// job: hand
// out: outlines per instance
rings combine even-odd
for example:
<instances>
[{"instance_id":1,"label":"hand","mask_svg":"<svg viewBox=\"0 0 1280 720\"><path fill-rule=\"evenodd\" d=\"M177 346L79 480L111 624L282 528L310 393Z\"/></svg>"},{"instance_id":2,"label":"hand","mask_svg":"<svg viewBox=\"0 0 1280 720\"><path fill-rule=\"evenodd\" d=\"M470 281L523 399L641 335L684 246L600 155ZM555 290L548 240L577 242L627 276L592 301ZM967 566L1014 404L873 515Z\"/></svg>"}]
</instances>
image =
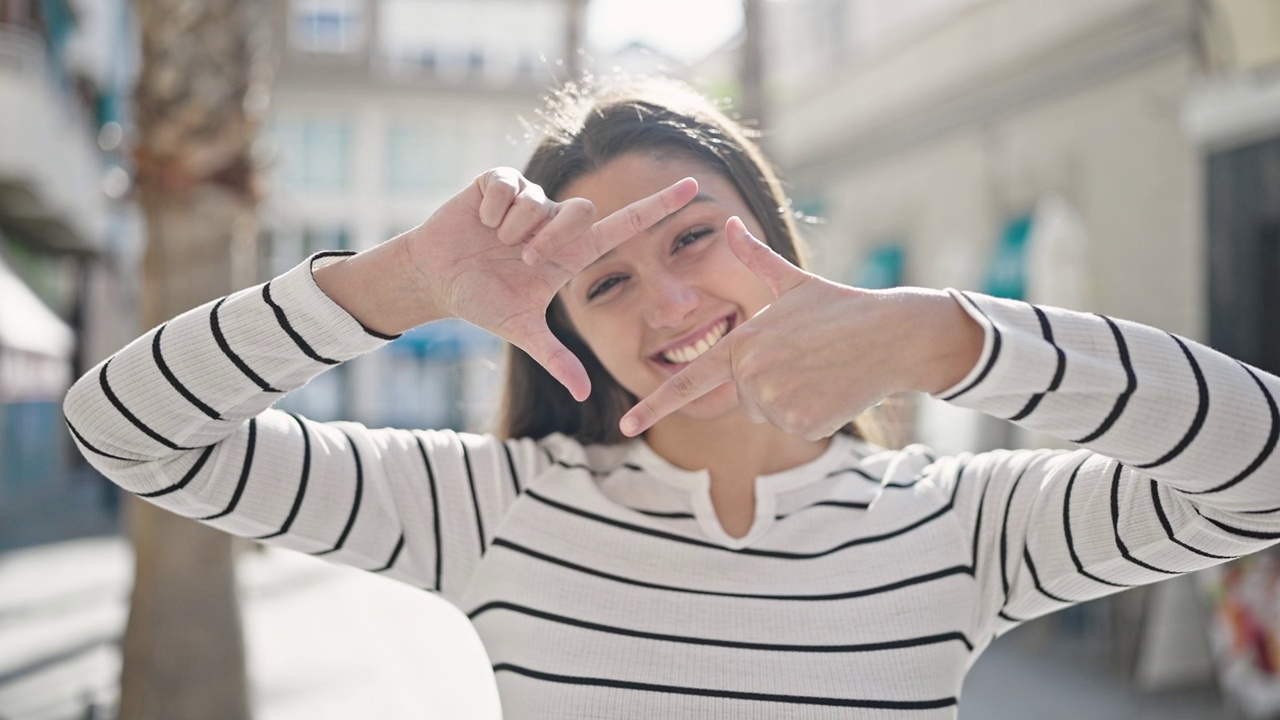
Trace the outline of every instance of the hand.
<instances>
[{"instance_id":1,"label":"hand","mask_svg":"<svg viewBox=\"0 0 1280 720\"><path fill-rule=\"evenodd\" d=\"M687 178L651 196L638 201L597 222L594 204L578 197L557 203L546 198L542 190L512 168L498 168L482 174L467 188L440 207L424 224L395 239L403 244L408 262L420 275L422 295L429 299L435 317L457 317L490 331L525 351L580 400L587 398L591 385L582 364L549 330L544 316L548 305L565 283L601 256L688 203L698 191L696 181Z\"/></svg>"},{"instance_id":2,"label":"hand","mask_svg":"<svg viewBox=\"0 0 1280 720\"><path fill-rule=\"evenodd\" d=\"M813 439L827 437L886 396L904 390L937 391L955 383L975 363L981 347L981 330L945 292L915 289L868 291L833 283L795 267L749 234L739 219L731 218L726 226L726 239L735 255L773 290L777 300L737 327L630 410L621 420L621 431L628 436L639 435L661 419L726 382L735 382L742 410L753 423L768 422L785 431Z\"/></svg>"}]
</instances>

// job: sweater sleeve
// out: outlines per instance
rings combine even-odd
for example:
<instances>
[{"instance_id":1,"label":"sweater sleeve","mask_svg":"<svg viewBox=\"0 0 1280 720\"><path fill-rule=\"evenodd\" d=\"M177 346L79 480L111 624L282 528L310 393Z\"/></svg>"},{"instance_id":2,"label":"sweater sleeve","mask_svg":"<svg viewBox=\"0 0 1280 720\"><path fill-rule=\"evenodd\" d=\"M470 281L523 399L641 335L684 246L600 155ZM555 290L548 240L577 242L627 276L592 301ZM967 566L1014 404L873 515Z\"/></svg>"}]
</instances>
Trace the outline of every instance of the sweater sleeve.
<instances>
[{"instance_id":1,"label":"sweater sleeve","mask_svg":"<svg viewBox=\"0 0 1280 720\"><path fill-rule=\"evenodd\" d=\"M1280 540L1280 455L1274 452L1280 432L1280 379L1187 339L1132 322L953 291L953 296L985 329L984 353L968 377L937 397L1078 443L1077 451L1000 451L966 459L957 509L972 533L975 571L983 589L978 624L996 635L1027 619L1076 603L1199 569L1262 549Z\"/></svg>"},{"instance_id":2,"label":"sweater sleeve","mask_svg":"<svg viewBox=\"0 0 1280 720\"><path fill-rule=\"evenodd\" d=\"M463 589L508 508L546 459L532 441L501 441L494 437L442 431L374 430L349 422L319 423L269 407L277 400L331 367L379 347L392 338L366 329L318 288L310 271L343 255L323 252L276 279L196 308L150 331L98 365L73 385L64 403L65 422L82 452L94 466L127 491L175 513L240 536L283 546L388 576L450 596Z\"/></svg>"}]
</instances>

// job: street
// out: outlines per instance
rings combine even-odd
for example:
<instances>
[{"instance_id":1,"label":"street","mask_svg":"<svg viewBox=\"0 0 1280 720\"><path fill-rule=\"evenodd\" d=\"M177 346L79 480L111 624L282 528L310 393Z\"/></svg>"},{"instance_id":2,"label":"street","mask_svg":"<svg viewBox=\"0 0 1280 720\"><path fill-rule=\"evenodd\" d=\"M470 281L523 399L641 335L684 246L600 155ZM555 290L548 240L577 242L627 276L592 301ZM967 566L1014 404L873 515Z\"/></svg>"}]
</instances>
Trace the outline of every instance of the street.
<instances>
[{"instance_id":1,"label":"street","mask_svg":"<svg viewBox=\"0 0 1280 720\"><path fill-rule=\"evenodd\" d=\"M498 718L497 696L484 652L460 612L443 601L398 583L286 551L250 551L241 558L240 575L255 716L261 720L332 720L375 717L381 720ZM119 641L126 623L131 552L121 537L102 537L42 545L0 554L0 720L83 720L112 717L118 697ZM1030 625L997 642L976 665L967 680L960 714L961 720L1075 720L1216 720L1221 717L1216 695L1207 689L1149 696L1135 693L1110 670L1098 640L1054 637L1050 643Z\"/></svg>"}]
</instances>

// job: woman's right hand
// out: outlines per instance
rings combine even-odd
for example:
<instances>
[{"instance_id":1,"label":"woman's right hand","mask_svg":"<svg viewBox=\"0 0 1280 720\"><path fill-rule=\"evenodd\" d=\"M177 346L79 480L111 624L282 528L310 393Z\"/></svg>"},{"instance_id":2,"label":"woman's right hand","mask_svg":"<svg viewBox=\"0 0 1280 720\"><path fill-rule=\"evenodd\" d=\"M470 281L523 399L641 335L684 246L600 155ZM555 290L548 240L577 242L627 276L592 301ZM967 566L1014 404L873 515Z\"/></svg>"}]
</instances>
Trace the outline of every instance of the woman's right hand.
<instances>
[{"instance_id":1,"label":"woman's right hand","mask_svg":"<svg viewBox=\"0 0 1280 720\"><path fill-rule=\"evenodd\" d=\"M429 321L451 317L463 319L508 341L525 351L580 400L587 398L591 385L581 362L550 332L545 319L546 307L566 283L602 255L687 204L697 192L697 182L688 178L597 221L594 204L583 198L572 198L559 203L546 198L542 190L511 168L495 168L480 175L469 186L445 203L423 224L379 246L340 263L317 269L315 276L322 289L366 326L388 333L398 333Z\"/></svg>"},{"instance_id":2,"label":"woman's right hand","mask_svg":"<svg viewBox=\"0 0 1280 720\"><path fill-rule=\"evenodd\" d=\"M774 293L776 300L730 331L724 338L671 376L621 418L620 429L627 436L637 436L668 415L727 382L733 382L745 417L754 422L769 422L781 430L813 440L828 437L890 394L905 391L938 393L959 383L977 363L984 346L984 329L945 291L914 288L868 291L835 283L796 267L750 233L739 217L726 222L725 237L731 252Z\"/></svg>"}]
</instances>

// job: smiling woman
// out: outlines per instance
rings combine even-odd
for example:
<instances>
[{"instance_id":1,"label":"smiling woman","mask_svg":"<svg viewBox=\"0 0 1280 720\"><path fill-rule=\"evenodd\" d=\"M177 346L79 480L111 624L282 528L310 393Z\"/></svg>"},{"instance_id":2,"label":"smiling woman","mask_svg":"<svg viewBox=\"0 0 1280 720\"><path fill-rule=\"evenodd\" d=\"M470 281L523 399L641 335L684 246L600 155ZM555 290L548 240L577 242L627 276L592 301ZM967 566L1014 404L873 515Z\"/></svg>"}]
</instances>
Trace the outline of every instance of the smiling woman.
<instances>
[{"instance_id":1,"label":"smiling woman","mask_svg":"<svg viewBox=\"0 0 1280 720\"><path fill-rule=\"evenodd\" d=\"M125 488L166 508L232 533L322 556L439 593L466 613L488 649L506 717L955 718L965 672L994 638L1039 614L1254 552L1280 539L1280 380L1189 340L1126 321L949 290L864 290L826 281L801 269L788 204L769 165L739 127L708 102L666 83L557 98L548 132L524 172L500 167L483 173L418 227L363 253L322 253L271 281L180 316L142 337L79 380L64 403L69 427L89 460ZM320 423L269 408L281 395L414 325L457 317L499 334L512 343L504 433L489 435ZM939 457L920 445L887 450L841 428L885 396L900 391L925 392L1081 444L1076 451L1021 450Z\"/></svg>"}]
</instances>

